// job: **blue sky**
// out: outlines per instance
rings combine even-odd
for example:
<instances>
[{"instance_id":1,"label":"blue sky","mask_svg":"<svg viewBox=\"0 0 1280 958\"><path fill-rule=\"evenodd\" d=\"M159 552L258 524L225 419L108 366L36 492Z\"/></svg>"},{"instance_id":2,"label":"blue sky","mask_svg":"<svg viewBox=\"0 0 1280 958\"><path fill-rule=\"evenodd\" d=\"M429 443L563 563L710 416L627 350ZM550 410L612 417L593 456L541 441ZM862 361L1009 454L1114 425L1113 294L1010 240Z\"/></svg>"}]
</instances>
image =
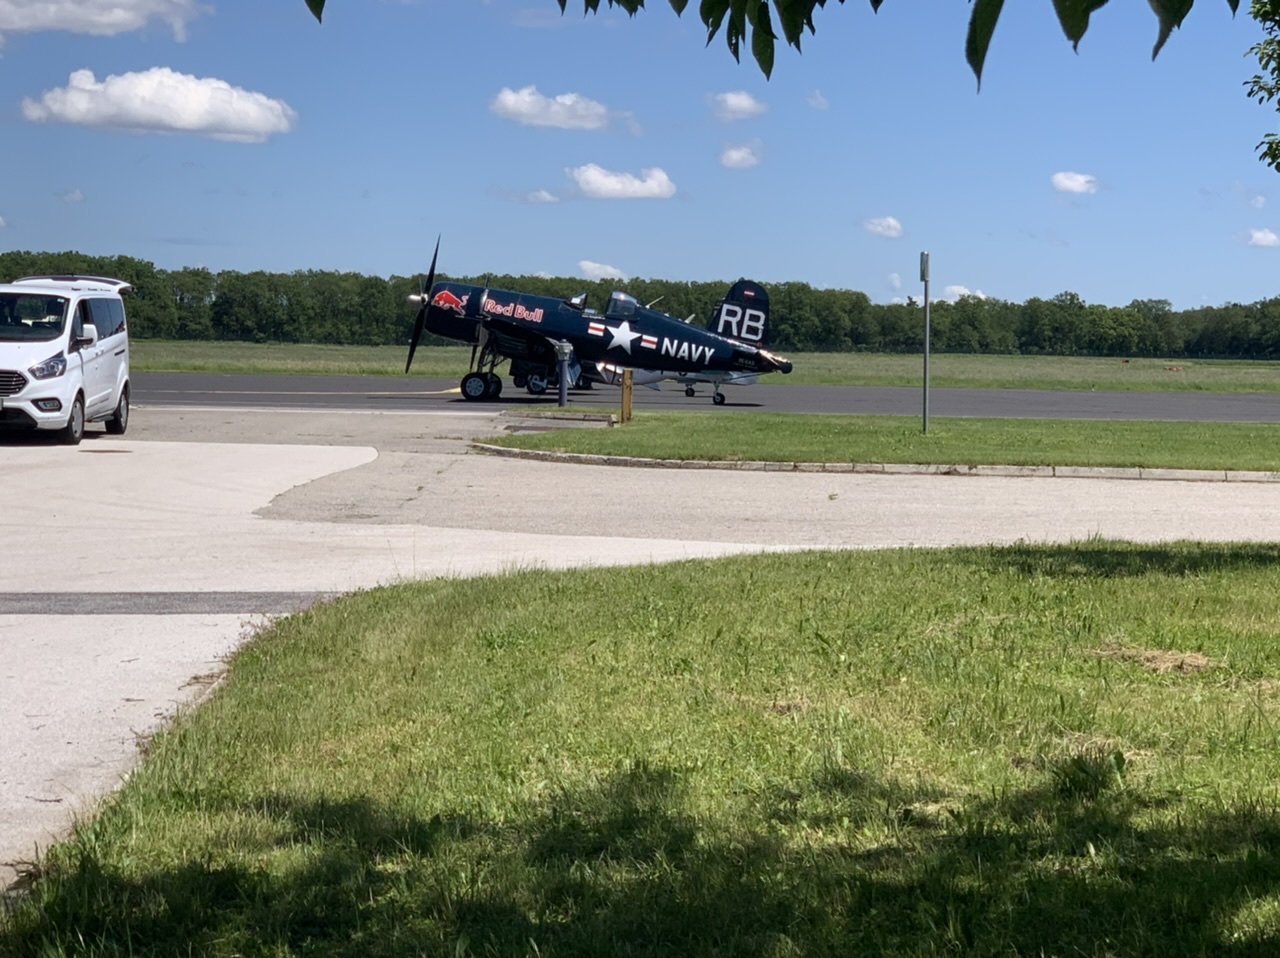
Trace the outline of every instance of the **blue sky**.
<instances>
[{"instance_id":1,"label":"blue sky","mask_svg":"<svg viewBox=\"0 0 1280 958\"><path fill-rule=\"evenodd\" d=\"M1077 53L1061 33L1049 3L1007 4L994 36L980 93L962 52L970 5L960 0L886 0L878 14L857 0L819 10L802 54L780 44L771 80L748 58L736 64L719 35L709 49L693 3L680 18L661 0L632 18L615 9L584 17L579 0L562 17L555 0L331 0L322 26L298 0L0 0L0 248L136 255L164 268L349 270L385 276L424 273L439 233L442 269L453 274L505 273L713 280L791 281L862 290L879 303L920 293L919 252L931 253L931 297L954 297L964 290L1016 301L1072 290L1089 302L1122 305L1135 298L1168 298L1178 309L1280 295L1280 175L1258 161L1254 144L1280 126L1276 110L1245 98L1261 27L1220 0L1202 0L1152 63L1157 23L1147 4L1114 0L1097 14Z\"/></svg>"}]
</instances>

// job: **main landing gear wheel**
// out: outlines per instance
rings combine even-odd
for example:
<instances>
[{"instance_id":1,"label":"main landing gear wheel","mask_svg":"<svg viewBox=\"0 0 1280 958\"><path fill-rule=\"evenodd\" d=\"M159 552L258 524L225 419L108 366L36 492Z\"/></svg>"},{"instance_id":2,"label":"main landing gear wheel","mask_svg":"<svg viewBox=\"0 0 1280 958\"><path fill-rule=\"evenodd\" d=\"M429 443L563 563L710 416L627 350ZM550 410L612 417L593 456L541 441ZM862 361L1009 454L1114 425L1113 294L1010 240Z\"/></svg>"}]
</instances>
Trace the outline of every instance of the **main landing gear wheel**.
<instances>
[{"instance_id":1,"label":"main landing gear wheel","mask_svg":"<svg viewBox=\"0 0 1280 958\"><path fill-rule=\"evenodd\" d=\"M715 393L712 398L715 405L722 405L726 402L726 397L720 393Z\"/></svg>"},{"instance_id":2,"label":"main landing gear wheel","mask_svg":"<svg viewBox=\"0 0 1280 958\"><path fill-rule=\"evenodd\" d=\"M687 398L694 398L696 394L695 388L691 386L687 386L684 391Z\"/></svg>"},{"instance_id":3,"label":"main landing gear wheel","mask_svg":"<svg viewBox=\"0 0 1280 958\"><path fill-rule=\"evenodd\" d=\"M496 374L491 372L487 374L488 388L486 398L492 400L496 400L501 393L503 385L502 379Z\"/></svg>"},{"instance_id":4,"label":"main landing gear wheel","mask_svg":"<svg viewBox=\"0 0 1280 958\"><path fill-rule=\"evenodd\" d=\"M460 386L463 397L469 401L478 401L488 398L490 388L490 382L487 374L476 372L472 372L463 377Z\"/></svg>"},{"instance_id":5,"label":"main landing gear wheel","mask_svg":"<svg viewBox=\"0 0 1280 958\"><path fill-rule=\"evenodd\" d=\"M536 375L529 375L526 387L528 392L533 395L541 395L545 393L548 387L546 378Z\"/></svg>"}]
</instances>

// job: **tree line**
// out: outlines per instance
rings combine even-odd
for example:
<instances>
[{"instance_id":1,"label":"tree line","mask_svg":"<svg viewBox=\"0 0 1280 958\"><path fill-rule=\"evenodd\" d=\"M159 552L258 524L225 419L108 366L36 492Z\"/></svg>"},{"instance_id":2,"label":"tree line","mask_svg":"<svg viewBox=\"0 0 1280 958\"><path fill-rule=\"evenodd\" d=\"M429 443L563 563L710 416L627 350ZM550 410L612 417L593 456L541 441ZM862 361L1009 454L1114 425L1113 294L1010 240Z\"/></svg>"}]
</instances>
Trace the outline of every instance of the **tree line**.
<instances>
[{"instance_id":1,"label":"tree line","mask_svg":"<svg viewBox=\"0 0 1280 958\"><path fill-rule=\"evenodd\" d=\"M27 275L71 273L117 277L135 287L127 304L131 336L146 339L378 345L407 345L416 311L407 296L420 291L421 276L378 277L352 272L308 270L287 273L220 271L189 267L172 272L133 257L15 251L0 253L0 281ZM1137 299L1121 307L1086 303L1075 293L1063 292L1047 299L1035 297L1022 302L966 296L955 302L931 301L931 350L941 352L1212 358L1280 358L1280 296L1248 304L1235 303L1177 311L1164 299ZM919 302L877 304L859 290L815 288L801 281L768 284L772 346L779 351L841 351L918 352L923 348L923 310ZM586 292L588 306L602 308L615 287L674 316L704 324L732 281L684 282L649 279L592 281L568 277L492 275L445 277L438 278L565 298Z\"/></svg>"}]
</instances>

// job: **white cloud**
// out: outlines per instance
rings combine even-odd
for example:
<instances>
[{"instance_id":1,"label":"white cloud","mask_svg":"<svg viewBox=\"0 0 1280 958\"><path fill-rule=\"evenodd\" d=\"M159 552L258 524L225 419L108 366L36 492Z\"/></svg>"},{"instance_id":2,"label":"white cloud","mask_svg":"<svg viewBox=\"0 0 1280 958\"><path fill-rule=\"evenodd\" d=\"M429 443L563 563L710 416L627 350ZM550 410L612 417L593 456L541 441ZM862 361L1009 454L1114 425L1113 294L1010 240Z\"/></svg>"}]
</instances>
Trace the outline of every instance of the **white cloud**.
<instances>
[{"instance_id":1,"label":"white cloud","mask_svg":"<svg viewBox=\"0 0 1280 958\"><path fill-rule=\"evenodd\" d=\"M618 173L605 170L594 163L565 170L585 195L595 198L611 199L646 198L669 198L675 194L676 187L662 168L643 168L641 179L629 173Z\"/></svg>"},{"instance_id":2,"label":"white cloud","mask_svg":"<svg viewBox=\"0 0 1280 958\"><path fill-rule=\"evenodd\" d=\"M829 107L829 102L818 89L814 89L808 98L808 102L811 107L816 110L825 110Z\"/></svg>"},{"instance_id":3,"label":"white cloud","mask_svg":"<svg viewBox=\"0 0 1280 958\"><path fill-rule=\"evenodd\" d=\"M84 201L84 196L82 192L79 188L76 188L63 195L62 198L66 203L78 203Z\"/></svg>"},{"instance_id":4,"label":"white cloud","mask_svg":"<svg viewBox=\"0 0 1280 958\"><path fill-rule=\"evenodd\" d=\"M1260 210L1266 206L1267 200L1267 196L1250 187L1237 179L1233 184L1233 188L1239 198L1247 205L1253 209Z\"/></svg>"},{"instance_id":5,"label":"white cloud","mask_svg":"<svg viewBox=\"0 0 1280 958\"><path fill-rule=\"evenodd\" d=\"M539 189L528 194L526 198L528 202L538 204L555 203L559 202L559 197L544 189Z\"/></svg>"},{"instance_id":6,"label":"white cloud","mask_svg":"<svg viewBox=\"0 0 1280 958\"><path fill-rule=\"evenodd\" d=\"M969 296L979 299L986 299L987 297L981 290L973 291L962 285L949 285L944 288L944 298L954 301L964 297Z\"/></svg>"},{"instance_id":7,"label":"white cloud","mask_svg":"<svg viewBox=\"0 0 1280 958\"><path fill-rule=\"evenodd\" d=\"M0 217L0 228L4 228L8 225L7 224L3 217Z\"/></svg>"},{"instance_id":8,"label":"white cloud","mask_svg":"<svg viewBox=\"0 0 1280 958\"><path fill-rule=\"evenodd\" d=\"M895 290L901 289L902 285L901 275L896 272L888 274L889 285Z\"/></svg>"},{"instance_id":9,"label":"white cloud","mask_svg":"<svg viewBox=\"0 0 1280 958\"><path fill-rule=\"evenodd\" d=\"M1250 237L1248 241L1248 246L1268 248L1280 247L1280 235L1270 229L1249 229Z\"/></svg>"},{"instance_id":10,"label":"white cloud","mask_svg":"<svg viewBox=\"0 0 1280 958\"><path fill-rule=\"evenodd\" d=\"M61 31L102 36L110 36L142 29L153 19L169 24L177 41L186 40L186 23L195 18L202 10L195 0L38 0L0 0L0 34L11 32Z\"/></svg>"},{"instance_id":11,"label":"white cloud","mask_svg":"<svg viewBox=\"0 0 1280 958\"><path fill-rule=\"evenodd\" d=\"M864 221L864 228L875 235L887 238L898 238L902 236L903 230L901 223L895 218L890 216L875 218L870 218Z\"/></svg>"},{"instance_id":12,"label":"white cloud","mask_svg":"<svg viewBox=\"0 0 1280 958\"><path fill-rule=\"evenodd\" d=\"M767 110L767 106L756 99L745 91L733 91L713 95L712 99L719 118L727 122L755 117L761 114Z\"/></svg>"},{"instance_id":13,"label":"white cloud","mask_svg":"<svg viewBox=\"0 0 1280 958\"><path fill-rule=\"evenodd\" d=\"M759 150L759 143L725 147L719 160L723 166L730 169L747 169L758 165L760 161Z\"/></svg>"},{"instance_id":14,"label":"white cloud","mask_svg":"<svg viewBox=\"0 0 1280 958\"><path fill-rule=\"evenodd\" d=\"M602 104L575 93L560 94L552 98L539 93L535 86L530 85L516 91L504 87L490 103L490 110L499 116L525 125L571 129L593 130L605 128L609 122L609 109Z\"/></svg>"},{"instance_id":15,"label":"white cloud","mask_svg":"<svg viewBox=\"0 0 1280 958\"><path fill-rule=\"evenodd\" d=\"M1098 185L1097 178L1091 175L1074 172L1064 171L1054 173L1051 178L1052 186L1056 191L1080 194L1087 193L1097 193Z\"/></svg>"},{"instance_id":16,"label":"white cloud","mask_svg":"<svg viewBox=\"0 0 1280 958\"><path fill-rule=\"evenodd\" d=\"M607 279L625 279L627 275L614 266L598 263L586 259L579 261L579 268L587 278L594 280Z\"/></svg>"},{"instance_id":17,"label":"white cloud","mask_svg":"<svg viewBox=\"0 0 1280 958\"><path fill-rule=\"evenodd\" d=\"M196 78L161 66L143 72L109 76L100 83L88 69L73 71L66 87L46 91L39 100L23 99L22 112L32 122L53 122L151 133L192 133L235 142L264 142L271 134L289 132L296 122L296 114L285 102L239 88L215 78Z\"/></svg>"}]
</instances>

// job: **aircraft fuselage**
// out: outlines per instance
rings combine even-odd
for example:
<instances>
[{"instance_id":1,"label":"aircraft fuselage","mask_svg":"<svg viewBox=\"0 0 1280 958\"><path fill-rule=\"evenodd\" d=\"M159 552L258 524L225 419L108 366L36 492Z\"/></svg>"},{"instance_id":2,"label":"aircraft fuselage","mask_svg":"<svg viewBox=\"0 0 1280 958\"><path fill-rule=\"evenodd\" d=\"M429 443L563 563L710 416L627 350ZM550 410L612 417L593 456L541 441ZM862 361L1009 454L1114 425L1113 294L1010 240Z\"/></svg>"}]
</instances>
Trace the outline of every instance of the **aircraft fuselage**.
<instances>
[{"instance_id":1,"label":"aircraft fuselage","mask_svg":"<svg viewBox=\"0 0 1280 958\"><path fill-rule=\"evenodd\" d=\"M513 358L541 362L554 362L554 341L569 341L579 361L680 372L734 371L753 372L790 371L792 363L748 343L726 337L643 306L626 294L614 293L605 312L590 311L563 299L444 281L435 284L429 292L425 328L434 334L468 343L479 343L482 326L498 339L502 353Z\"/></svg>"}]
</instances>

